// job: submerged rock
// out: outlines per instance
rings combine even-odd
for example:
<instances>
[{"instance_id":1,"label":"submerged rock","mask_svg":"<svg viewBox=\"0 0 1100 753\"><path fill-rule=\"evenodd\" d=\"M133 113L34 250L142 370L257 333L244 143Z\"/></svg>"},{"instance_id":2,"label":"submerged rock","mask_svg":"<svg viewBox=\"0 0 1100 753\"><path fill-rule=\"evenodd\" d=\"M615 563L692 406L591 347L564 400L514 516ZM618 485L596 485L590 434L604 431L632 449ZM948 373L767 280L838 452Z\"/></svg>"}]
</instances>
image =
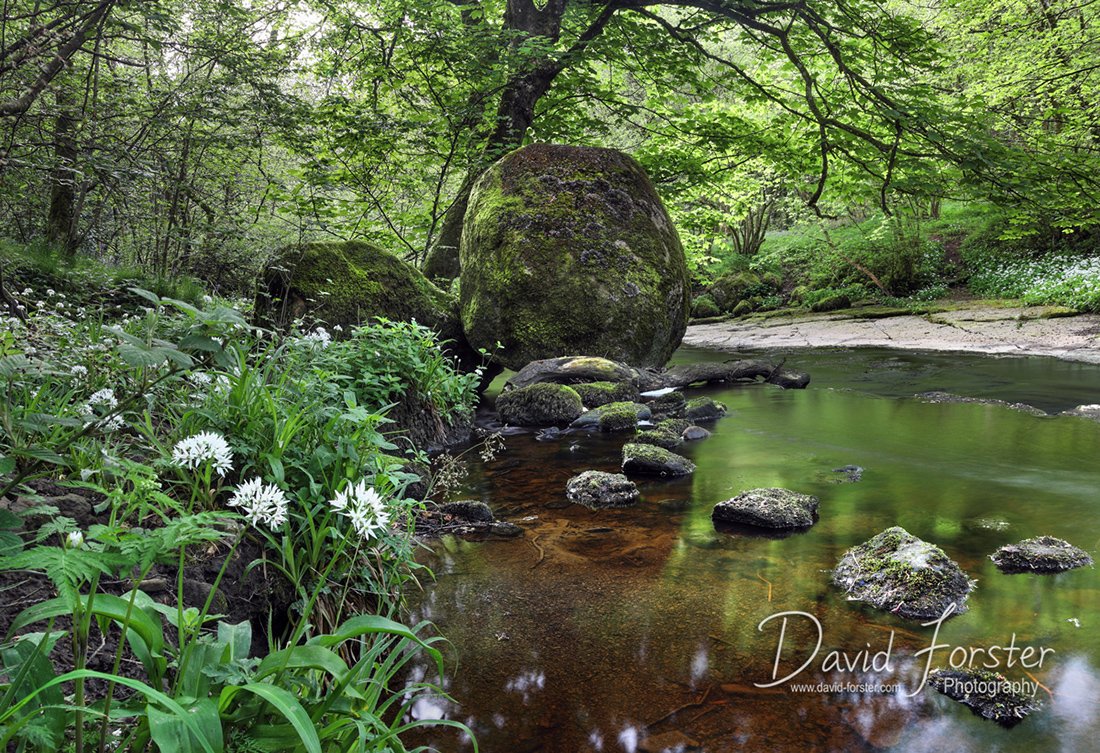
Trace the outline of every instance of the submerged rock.
<instances>
[{"instance_id":1,"label":"submerged rock","mask_svg":"<svg viewBox=\"0 0 1100 753\"><path fill-rule=\"evenodd\" d=\"M971 397L940 391L917 393L916 397L927 403L942 404L976 404L1001 406L1038 416L1048 416L1046 412L1033 406L1023 403L1012 403L997 399Z\"/></svg>"},{"instance_id":2,"label":"submerged rock","mask_svg":"<svg viewBox=\"0 0 1100 753\"><path fill-rule=\"evenodd\" d=\"M936 669L929 676L929 685L942 694L969 707L975 715L994 721L1004 727L1011 728L1023 720L1026 716L1041 707L1038 702L1014 690L1011 682L1002 675L990 671L963 669Z\"/></svg>"},{"instance_id":3,"label":"submerged rock","mask_svg":"<svg viewBox=\"0 0 1100 753\"><path fill-rule=\"evenodd\" d=\"M642 366L663 366L684 337L690 306L690 280L681 242L659 197L643 169L630 156L611 149L534 144L509 153L487 169L473 186L464 220L460 249L460 304L465 332L475 348L487 348L502 365L516 369L533 360L575 353L599 353Z\"/></svg>"},{"instance_id":4,"label":"submerged rock","mask_svg":"<svg viewBox=\"0 0 1100 753\"><path fill-rule=\"evenodd\" d=\"M1083 550L1061 539L1048 536L1042 536L1024 540L1017 543L1000 547L990 558L1000 570L1006 573L1022 573L1026 572L1047 573L1056 573L1093 564L1092 558Z\"/></svg>"},{"instance_id":5,"label":"submerged rock","mask_svg":"<svg viewBox=\"0 0 1100 753\"><path fill-rule=\"evenodd\" d=\"M1100 404L1088 404L1076 406L1076 407L1062 412L1060 415L1087 418L1096 421L1100 421Z\"/></svg>"},{"instance_id":6,"label":"submerged rock","mask_svg":"<svg viewBox=\"0 0 1100 753\"><path fill-rule=\"evenodd\" d=\"M685 428L681 434L682 438L687 441L697 441L711 437L711 432L704 428L699 426L692 425Z\"/></svg>"},{"instance_id":7,"label":"submerged rock","mask_svg":"<svg viewBox=\"0 0 1100 753\"><path fill-rule=\"evenodd\" d=\"M623 460L622 467L625 472L646 475L673 477L688 475L694 472L695 466L692 462L681 456L663 448L651 445L635 443L629 443L623 446L622 452Z\"/></svg>"},{"instance_id":8,"label":"submerged rock","mask_svg":"<svg viewBox=\"0 0 1100 753\"><path fill-rule=\"evenodd\" d=\"M472 522L492 522L495 518L490 506L480 501L470 500L462 500L445 503L440 506L440 512L464 520Z\"/></svg>"},{"instance_id":9,"label":"submerged rock","mask_svg":"<svg viewBox=\"0 0 1100 753\"><path fill-rule=\"evenodd\" d=\"M640 496L638 489L625 475L596 471L587 471L568 480L566 487L566 495L571 502L593 509L624 507L636 504Z\"/></svg>"},{"instance_id":10,"label":"submerged rock","mask_svg":"<svg viewBox=\"0 0 1100 753\"><path fill-rule=\"evenodd\" d=\"M847 465L842 467L833 469L833 473L841 473L846 475L848 481L853 482L857 482L861 480L863 475L864 470L862 467L854 465Z\"/></svg>"},{"instance_id":11,"label":"submerged rock","mask_svg":"<svg viewBox=\"0 0 1100 753\"><path fill-rule=\"evenodd\" d=\"M501 393L496 400L496 407L501 419L504 423L521 426L544 426L569 424L582 414L583 407L580 397L574 390L567 386L547 383L534 385Z\"/></svg>"},{"instance_id":12,"label":"submerged rock","mask_svg":"<svg viewBox=\"0 0 1100 753\"><path fill-rule=\"evenodd\" d=\"M726 406L708 397L697 397L687 401L683 411L683 416L688 419L694 421L703 421L714 420L725 416L727 411Z\"/></svg>"},{"instance_id":13,"label":"submerged rock","mask_svg":"<svg viewBox=\"0 0 1100 753\"><path fill-rule=\"evenodd\" d=\"M732 498L718 503L712 510L712 520L716 523L726 523L780 529L808 528L814 524L819 502L817 497L779 488L763 488L743 492Z\"/></svg>"},{"instance_id":14,"label":"submerged rock","mask_svg":"<svg viewBox=\"0 0 1100 753\"><path fill-rule=\"evenodd\" d=\"M929 620L938 618L952 607L955 615L966 610L966 599L973 587L973 581L938 547L922 540L895 526L878 534L866 542L850 549L843 555L833 574L833 582L845 592L850 600L860 601L908 619Z\"/></svg>"}]
</instances>

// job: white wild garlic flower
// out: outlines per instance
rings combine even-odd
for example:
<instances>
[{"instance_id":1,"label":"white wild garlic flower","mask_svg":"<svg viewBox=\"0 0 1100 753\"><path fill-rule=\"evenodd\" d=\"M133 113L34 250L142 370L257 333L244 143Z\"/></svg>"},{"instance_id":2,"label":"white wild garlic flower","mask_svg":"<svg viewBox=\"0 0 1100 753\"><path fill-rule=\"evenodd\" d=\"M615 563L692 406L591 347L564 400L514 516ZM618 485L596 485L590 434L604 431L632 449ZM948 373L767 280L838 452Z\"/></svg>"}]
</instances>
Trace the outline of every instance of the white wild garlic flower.
<instances>
[{"instance_id":1,"label":"white wild garlic flower","mask_svg":"<svg viewBox=\"0 0 1100 753\"><path fill-rule=\"evenodd\" d=\"M67 544L69 548L77 549L82 547L84 543L84 537L81 531L77 530L69 533L67 537Z\"/></svg>"},{"instance_id":2,"label":"white wild garlic flower","mask_svg":"<svg viewBox=\"0 0 1100 753\"><path fill-rule=\"evenodd\" d=\"M335 511L349 520L357 533L363 541L369 541L388 527L390 519L389 513L381 497L373 487L368 487L364 481L346 487L343 491L337 493L329 503Z\"/></svg>"},{"instance_id":3,"label":"white wild garlic flower","mask_svg":"<svg viewBox=\"0 0 1100 753\"><path fill-rule=\"evenodd\" d=\"M112 389L106 388L97 391L90 396L87 401L79 410L80 414L85 418L86 427L100 420L100 416L112 413L118 406L118 402ZM113 415L101 425L108 430L116 430L122 427L124 421L121 415ZM76 371L74 366L74 375Z\"/></svg>"},{"instance_id":4,"label":"white wild garlic flower","mask_svg":"<svg viewBox=\"0 0 1100 753\"><path fill-rule=\"evenodd\" d=\"M288 501L283 491L275 484L266 484L257 477L238 486L228 503L230 507L240 508L245 517L253 526L266 525L272 530L277 530L288 518Z\"/></svg>"},{"instance_id":5,"label":"white wild garlic flower","mask_svg":"<svg viewBox=\"0 0 1100 753\"><path fill-rule=\"evenodd\" d=\"M220 435L214 432L202 432L186 438L178 442L173 449L172 459L173 463L182 468L197 469L207 463L211 463L214 470L219 476L224 477L226 473L232 469L232 452L226 440Z\"/></svg>"}]
</instances>

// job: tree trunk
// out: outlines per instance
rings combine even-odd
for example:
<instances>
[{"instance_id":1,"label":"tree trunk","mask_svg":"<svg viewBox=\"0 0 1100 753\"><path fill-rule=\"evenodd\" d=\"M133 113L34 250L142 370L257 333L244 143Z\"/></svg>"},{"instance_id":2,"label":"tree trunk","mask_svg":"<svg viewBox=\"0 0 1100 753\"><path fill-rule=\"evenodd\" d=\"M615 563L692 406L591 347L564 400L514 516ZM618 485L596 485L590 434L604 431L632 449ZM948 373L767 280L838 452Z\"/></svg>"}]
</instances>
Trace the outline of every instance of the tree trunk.
<instances>
[{"instance_id":1,"label":"tree trunk","mask_svg":"<svg viewBox=\"0 0 1100 753\"><path fill-rule=\"evenodd\" d=\"M62 86L56 93L58 112L55 123L54 144L56 162L51 177L51 197L46 226L46 241L59 250L64 258L71 259L76 252L76 195L77 175L76 171L77 151L74 132L78 121L71 94Z\"/></svg>"},{"instance_id":2,"label":"tree trunk","mask_svg":"<svg viewBox=\"0 0 1100 753\"><path fill-rule=\"evenodd\" d=\"M535 62L526 70L513 75L503 89L496 117L496 125L488 137L478 162L466 177L456 197L444 215L439 234L426 256L423 271L430 278L449 282L458 276L460 271L459 252L463 223L472 187L484 169L501 156L522 145L525 136L533 121L538 101L549 89L561 68L556 60L542 59ZM510 36L513 49L531 38L543 37L554 43L558 40L567 0L550 0L540 9L533 0L508 0L503 26L504 32Z\"/></svg>"}]
</instances>

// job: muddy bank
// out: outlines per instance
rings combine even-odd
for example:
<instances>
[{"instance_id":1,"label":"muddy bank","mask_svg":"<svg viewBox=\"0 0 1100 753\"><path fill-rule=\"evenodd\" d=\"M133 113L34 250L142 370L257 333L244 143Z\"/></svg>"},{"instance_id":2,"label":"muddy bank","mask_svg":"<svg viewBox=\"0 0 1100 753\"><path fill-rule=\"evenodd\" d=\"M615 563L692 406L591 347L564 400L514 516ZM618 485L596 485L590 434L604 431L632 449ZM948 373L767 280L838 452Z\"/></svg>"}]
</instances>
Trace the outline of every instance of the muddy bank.
<instances>
[{"instance_id":1,"label":"muddy bank","mask_svg":"<svg viewBox=\"0 0 1100 753\"><path fill-rule=\"evenodd\" d=\"M1062 312L1051 307L1000 307L976 305L958 309L928 314L875 317L856 309L830 313L748 318L698 324L689 327L684 339L686 345L731 351L782 348L823 347L874 347L934 351L957 351L996 355L1047 356L1088 363L1100 363L1100 315L1051 316Z\"/></svg>"}]
</instances>

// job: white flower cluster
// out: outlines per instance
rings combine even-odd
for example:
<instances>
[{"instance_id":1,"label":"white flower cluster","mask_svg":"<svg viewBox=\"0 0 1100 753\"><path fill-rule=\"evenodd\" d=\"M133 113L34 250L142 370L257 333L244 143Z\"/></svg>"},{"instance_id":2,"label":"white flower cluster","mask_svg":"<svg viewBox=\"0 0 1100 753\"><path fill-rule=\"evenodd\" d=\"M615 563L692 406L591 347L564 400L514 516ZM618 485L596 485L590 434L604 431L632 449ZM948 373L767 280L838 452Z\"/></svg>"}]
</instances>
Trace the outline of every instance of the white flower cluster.
<instances>
[{"instance_id":1,"label":"white flower cluster","mask_svg":"<svg viewBox=\"0 0 1100 753\"><path fill-rule=\"evenodd\" d=\"M390 519L388 511L381 497L373 487L368 487L365 482L361 481L347 487L336 495L329 503L338 513L348 518L361 540L368 541L387 528Z\"/></svg>"},{"instance_id":2,"label":"white flower cluster","mask_svg":"<svg viewBox=\"0 0 1100 753\"><path fill-rule=\"evenodd\" d=\"M97 391L90 396L85 404L79 408L79 412L85 419L86 427L100 420L99 416L109 414L118 407L118 402L112 389L106 388ZM121 415L113 415L103 423L101 427L110 430L116 430L122 426L124 421Z\"/></svg>"},{"instance_id":3,"label":"white flower cluster","mask_svg":"<svg viewBox=\"0 0 1100 753\"><path fill-rule=\"evenodd\" d=\"M321 327L317 327L316 329L297 338L296 342L314 348L324 348L328 346L332 340L331 336L325 328Z\"/></svg>"},{"instance_id":4,"label":"white flower cluster","mask_svg":"<svg viewBox=\"0 0 1100 753\"><path fill-rule=\"evenodd\" d=\"M224 477L226 473L232 469L232 452L226 440L220 435L214 432L201 432L177 442L173 450L172 460L177 466L190 469L196 469L207 463L211 463L214 470L219 476Z\"/></svg>"},{"instance_id":5,"label":"white flower cluster","mask_svg":"<svg viewBox=\"0 0 1100 753\"><path fill-rule=\"evenodd\" d=\"M274 484L266 484L258 477L239 485L227 505L240 508L247 519L253 526L266 525L273 530L277 530L287 519L288 501L282 490Z\"/></svg>"}]
</instances>

